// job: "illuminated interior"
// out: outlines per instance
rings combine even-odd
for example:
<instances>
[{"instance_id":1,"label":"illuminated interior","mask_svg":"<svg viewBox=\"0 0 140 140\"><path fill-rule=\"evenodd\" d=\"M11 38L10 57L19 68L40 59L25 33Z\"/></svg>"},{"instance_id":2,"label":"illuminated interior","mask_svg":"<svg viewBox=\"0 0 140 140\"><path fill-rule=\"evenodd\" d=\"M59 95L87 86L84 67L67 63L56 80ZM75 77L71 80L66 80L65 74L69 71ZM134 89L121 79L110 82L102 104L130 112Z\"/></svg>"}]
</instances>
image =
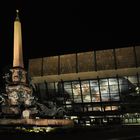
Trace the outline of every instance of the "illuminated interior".
<instances>
[{"instance_id":1,"label":"illuminated interior","mask_svg":"<svg viewBox=\"0 0 140 140\"><path fill-rule=\"evenodd\" d=\"M36 84L35 83L36 90L35 94L41 101L45 103L48 100L55 102L59 105L64 107L66 109L67 113L67 117L69 117L76 121L78 117L85 116L94 116L94 120L96 120L96 118L100 118L104 117L100 114L106 111L106 113L108 117L113 114L115 118L116 117L120 117L123 111L129 111L133 108L129 107L126 105L135 100L135 103L139 103L140 97L140 93L139 88L140 86L139 81L140 77L137 73L136 75L132 76L106 78L82 80L69 81L53 82L47 82ZM71 116L75 116L74 118Z\"/></svg>"}]
</instances>

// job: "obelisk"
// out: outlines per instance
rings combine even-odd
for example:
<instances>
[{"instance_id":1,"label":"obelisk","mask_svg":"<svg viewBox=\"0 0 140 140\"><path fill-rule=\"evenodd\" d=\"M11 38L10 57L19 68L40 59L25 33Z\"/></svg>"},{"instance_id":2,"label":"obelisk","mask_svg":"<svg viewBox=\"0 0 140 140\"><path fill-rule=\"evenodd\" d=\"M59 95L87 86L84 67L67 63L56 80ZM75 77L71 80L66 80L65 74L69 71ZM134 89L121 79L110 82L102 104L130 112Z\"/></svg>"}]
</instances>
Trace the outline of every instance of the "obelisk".
<instances>
[{"instance_id":1,"label":"obelisk","mask_svg":"<svg viewBox=\"0 0 140 140\"><path fill-rule=\"evenodd\" d=\"M17 16L16 14L16 18L14 22L14 51L12 52L14 52L13 56L14 54L13 63L13 67L19 67L24 68L23 59L22 44L22 38L21 23L19 17L19 10L16 10Z\"/></svg>"},{"instance_id":2,"label":"obelisk","mask_svg":"<svg viewBox=\"0 0 140 140\"><path fill-rule=\"evenodd\" d=\"M29 86L27 79L27 73L25 69L24 68L23 59L22 44L22 40L21 23L19 17L19 12L20 11L16 10L16 17L14 23L14 35L13 52L13 67L9 70L12 72L11 77L11 83L6 86L6 90L8 95L9 103L9 105L14 106L15 110L17 109L20 104L22 104L26 106L30 106L31 105L32 91L30 87Z\"/></svg>"},{"instance_id":3,"label":"obelisk","mask_svg":"<svg viewBox=\"0 0 140 140\"><path fill-rule=\"evenodd\" d=\"M14 23L14 41L13 48L14 46L13 51L13 69L11 69L12 73L12 81L16 83L19 82L17 83L21 83L21 82L26 84L26 71L24 69L23 57L22 46L22 36L21 23L19 17L19 10L16 10L16 17Z\"/></svg>"}]
</instances>

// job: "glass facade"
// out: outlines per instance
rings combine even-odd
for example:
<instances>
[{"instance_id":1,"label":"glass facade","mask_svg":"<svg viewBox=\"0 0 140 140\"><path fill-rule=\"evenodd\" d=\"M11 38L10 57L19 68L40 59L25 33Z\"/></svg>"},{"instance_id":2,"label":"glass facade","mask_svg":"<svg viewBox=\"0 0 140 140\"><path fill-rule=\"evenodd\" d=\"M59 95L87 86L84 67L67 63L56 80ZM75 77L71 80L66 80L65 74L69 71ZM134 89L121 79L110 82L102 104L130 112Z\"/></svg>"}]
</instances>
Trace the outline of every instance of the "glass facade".
<instances>
[{"instance_id":1,"label":"glass facade","mask_svg":"<svg viewBox=\"0 0 140 140\"><path fill-rule=\"evenodd\" d=\"M140 77L137 73L136 75L131 76L117 77L119 76L108 78L100 78L84 80L80 80L80 79L73 81L64 81L48 83L46 82L37 84L38 89L36 93L40 93L36 96L39 96L44 103L48 100L55 101L59 106L63 106L66 110L68 116L74 116L72 115L81 116L99 116L105 116L104 112L107 115L115 115L115 116L119 115L119 116L128 112L139 112L140 100L140 86L139 81Z\"/></svg>"}]
</instances>

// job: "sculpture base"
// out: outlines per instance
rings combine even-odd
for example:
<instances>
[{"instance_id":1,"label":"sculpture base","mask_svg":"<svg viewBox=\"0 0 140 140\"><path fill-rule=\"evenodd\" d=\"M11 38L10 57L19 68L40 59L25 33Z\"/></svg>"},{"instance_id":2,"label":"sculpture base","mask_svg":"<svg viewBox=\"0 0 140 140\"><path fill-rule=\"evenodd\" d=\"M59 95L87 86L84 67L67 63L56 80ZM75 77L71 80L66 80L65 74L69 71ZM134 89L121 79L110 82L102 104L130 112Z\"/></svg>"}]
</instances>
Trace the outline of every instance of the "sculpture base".
<instances>
[{"instance_id":1,"label":"sculpture base","mask_svg":"<svg viewBox=\"0 0 140 140\"><path fill-rule=\"evenodd\" d=\"M74 124L73 120L65 119L0 119L0 125L9 126L73 126Z\"/></svg>"}]
</instances>

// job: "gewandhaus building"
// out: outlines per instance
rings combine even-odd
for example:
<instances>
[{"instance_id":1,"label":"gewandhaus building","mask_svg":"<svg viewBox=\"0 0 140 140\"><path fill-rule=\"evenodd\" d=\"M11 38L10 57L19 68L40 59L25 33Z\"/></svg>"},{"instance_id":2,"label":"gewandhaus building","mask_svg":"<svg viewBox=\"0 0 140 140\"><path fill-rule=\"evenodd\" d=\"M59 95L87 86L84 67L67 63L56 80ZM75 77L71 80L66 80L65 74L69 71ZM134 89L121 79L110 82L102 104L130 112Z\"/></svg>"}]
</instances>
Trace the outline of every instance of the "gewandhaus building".
<instances>
[{"instance_id":1,"label":"gewandhaus building","mask_svg":"<svg viewBox=\"0 0 140 140\"><path fill-rule=\"evenodd\" d=\"M55 56L31 59L29 61L29 71L32 81L34 93L43 104L47 103L47 101L51 101L55 102L59 106L65 107L66 112L65 116L74 120L75 124L80 125L94 125L101 124L136 123L140 123L140 46L133 46L131 47L118 48L112 49L91 51Z\"/></svg>"}]
</instances>

